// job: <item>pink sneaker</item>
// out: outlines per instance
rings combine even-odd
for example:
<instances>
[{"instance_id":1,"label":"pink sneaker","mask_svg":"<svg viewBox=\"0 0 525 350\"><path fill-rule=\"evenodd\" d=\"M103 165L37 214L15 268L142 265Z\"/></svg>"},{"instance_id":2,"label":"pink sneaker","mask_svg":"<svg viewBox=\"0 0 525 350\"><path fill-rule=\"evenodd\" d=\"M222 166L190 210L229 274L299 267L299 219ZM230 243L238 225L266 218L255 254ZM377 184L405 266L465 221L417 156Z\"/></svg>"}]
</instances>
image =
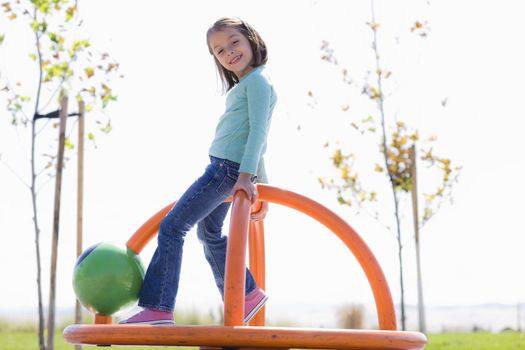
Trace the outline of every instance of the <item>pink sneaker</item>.
<instances>
[{"instance_id":1,"label":"pink sneaker","mask_svg":"<svg viewBox=\"0 0 525 350\"><path fill-rule=\"evenodd\" d=\"M255 288L254 290L247 294L245 298L244 313L244 324L246 325L264 305L268 298L264 291L259 288Z\"/></svg>"},{"instance_id":2,"label":"pink sneaker","mask_svg":"<svg viewBox=\"0 0 525 350\"><path fill-rule=\"evenodd\" d=\"M125 320L120 321L119 324L149 324L153 325L170 324L174 324L173 316L173 312L167 312L159 310L145 308L140 312L129 318Z\"/></svg>"}]
</instances>

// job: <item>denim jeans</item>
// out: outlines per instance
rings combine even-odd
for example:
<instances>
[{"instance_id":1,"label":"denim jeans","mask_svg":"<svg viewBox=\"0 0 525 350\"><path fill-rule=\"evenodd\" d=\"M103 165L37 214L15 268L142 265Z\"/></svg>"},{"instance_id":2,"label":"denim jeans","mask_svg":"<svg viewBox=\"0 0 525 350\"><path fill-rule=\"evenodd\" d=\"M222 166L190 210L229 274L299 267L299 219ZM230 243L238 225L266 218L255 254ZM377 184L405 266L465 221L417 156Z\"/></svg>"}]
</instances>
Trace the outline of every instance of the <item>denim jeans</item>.
<instances>
[{"instance_id":1,"label":"denim jeans","mask_svg":"<svg viewBox=\"0 0 525 350\"><path fill-rule=\"evenodd\" d=\"M147 269L139 300L139 306L166 311L173 311L179 284L184 239L188 231L196 224L198 237L204 248L204 254L212 270L217 287L224 299L224 281L227 243L227 236L222 235L223 222L231 204L223 201L230 195L239 175L239 163L210 156L211 163L206 167L204 174L197 179L186 191L160 223L157 248ZM255 280L247 268L245 290L246 294L256 288Z\"/></svg>"}]
</instances>

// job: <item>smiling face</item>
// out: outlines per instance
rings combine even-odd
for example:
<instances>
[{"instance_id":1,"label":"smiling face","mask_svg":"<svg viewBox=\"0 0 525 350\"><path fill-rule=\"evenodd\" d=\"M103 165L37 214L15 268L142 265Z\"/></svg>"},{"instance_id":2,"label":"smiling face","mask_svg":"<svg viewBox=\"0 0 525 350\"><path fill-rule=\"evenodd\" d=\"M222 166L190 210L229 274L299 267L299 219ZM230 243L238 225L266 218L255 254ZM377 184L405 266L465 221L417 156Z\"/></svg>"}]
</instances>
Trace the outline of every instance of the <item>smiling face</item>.
<instances>
[{"instance_id":1,"label":"smiling face","mask_svg":"<svg viewBox=\"0 0 525 350\"><path fill-rule=\"evenodd\" d=\"M224 29L211 33L208 39L208 43L215 57L225 69L234 73L239 79L253 69L252 65L253 61L253 54L251 46L247 38L236 29L230 28L224 28Z\"/></svg>"}]
</instances>

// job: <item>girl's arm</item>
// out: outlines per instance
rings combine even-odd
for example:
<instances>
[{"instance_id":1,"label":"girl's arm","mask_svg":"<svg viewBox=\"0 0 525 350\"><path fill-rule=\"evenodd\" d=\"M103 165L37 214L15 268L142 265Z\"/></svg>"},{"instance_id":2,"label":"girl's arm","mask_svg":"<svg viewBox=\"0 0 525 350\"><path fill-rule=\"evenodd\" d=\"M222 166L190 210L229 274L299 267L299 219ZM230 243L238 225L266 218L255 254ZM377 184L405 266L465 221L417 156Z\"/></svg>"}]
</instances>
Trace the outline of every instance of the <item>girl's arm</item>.
<instances>
[{"instance_id":1,"label":"girl's arm","mask_svg":"<svg viewBox=\"0 0 525 350\"><path fill-rule=\"evenodd\" d=\"M262 76L257 76L249 77L249 81L246 88L248 109L249 134L246 142L244 154L240 164L239 172L246 172L257 176L257 168L259 164L264 145L267 137L270 121L272 94L272 88L268 81Z\"/></svg>"}]
</instances>

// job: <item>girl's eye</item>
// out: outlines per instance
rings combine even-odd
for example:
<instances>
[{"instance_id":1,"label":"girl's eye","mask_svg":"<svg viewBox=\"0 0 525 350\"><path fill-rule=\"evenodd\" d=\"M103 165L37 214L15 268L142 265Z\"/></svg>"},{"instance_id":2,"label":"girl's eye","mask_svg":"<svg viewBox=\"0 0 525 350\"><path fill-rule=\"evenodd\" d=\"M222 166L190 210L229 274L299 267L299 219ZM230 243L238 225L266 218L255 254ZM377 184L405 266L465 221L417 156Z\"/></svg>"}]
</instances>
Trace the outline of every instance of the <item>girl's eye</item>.
<instances>
[{"instance_id":1,"label":"girl's eye","mask_svg":"<svg viewBox=\"0 0 525 350\"><path fill-rule=\"evenodd\" d=\"M223 51L222 49L218 51L217 54L217 55L221 55Z\"/></svg>"},{"instance_id":2,"label":"girl's eye","mask_svg":"<svg viewBox=\"0 0 525 350\"><path fill-rule=\"evenodd\" d=\"M235 45L238 43L238 40L237 40L232 43Z\"/></svg>"}]
</instances>

